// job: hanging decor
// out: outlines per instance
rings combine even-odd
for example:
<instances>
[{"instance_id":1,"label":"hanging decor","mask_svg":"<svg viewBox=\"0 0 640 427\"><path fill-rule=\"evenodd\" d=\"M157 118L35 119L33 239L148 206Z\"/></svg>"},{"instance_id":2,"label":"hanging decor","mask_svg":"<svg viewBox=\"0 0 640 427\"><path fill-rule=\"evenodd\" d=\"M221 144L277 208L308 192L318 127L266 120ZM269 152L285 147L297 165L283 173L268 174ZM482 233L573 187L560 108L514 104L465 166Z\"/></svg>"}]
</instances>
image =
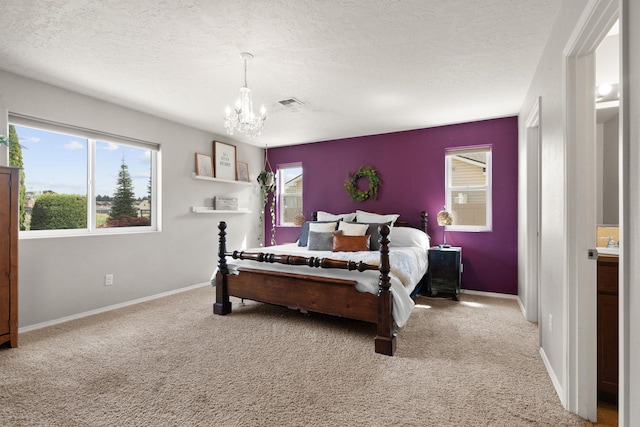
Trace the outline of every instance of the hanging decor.
<instances>
[{"instance_id":1,"label":"hanging decor","mask_svg":"<svg viewBox=\"0 0 640 427\"><path fill-rule=\"evenodd\" d=\"M349 172L348 177L344 184L346 190L351 199L355 201L361 202L369 198L377 199L378 186L382 183L375 169L370 166L362 166L353 174ZM367 178L369 182L369 188L365 190L359 190L357 183L360 178Z\"/></svg>"},{"instance_id":2,"label":"hanging decor","mask_svg":"<svg viewBox=\"0 0 640 427\"><path fill-rule=\"evenodd\" d=\"M269 209L271 220L271 231L270 244L275 246L275 218L276 186L276 176L272 169L268 159L268 147L265 146L265 162L264 169L259 174L257 178L261 191L263 202L261 212L261 224L265 211L265 207L269 201L270 196L271 198Z\"/></svg>"},{"instance_id":3,"label":"hanging decor","mask_svg":"<svg viewBox=\"0 0 640 427\"><path fill-rule=\"evenodd\" d=\"M244 86L240 88L240 94L234 108L226 107L225 122L225 129L229 135L233 135L234 131L243 133L249 137L255 137L261 134L266 118L266 110L263 104L259 117L253 113L252 94L247 84L247 61L252 59L253 55L247 52L242 52L241 56L244 62Z\"/></svg>"}]
</instances>

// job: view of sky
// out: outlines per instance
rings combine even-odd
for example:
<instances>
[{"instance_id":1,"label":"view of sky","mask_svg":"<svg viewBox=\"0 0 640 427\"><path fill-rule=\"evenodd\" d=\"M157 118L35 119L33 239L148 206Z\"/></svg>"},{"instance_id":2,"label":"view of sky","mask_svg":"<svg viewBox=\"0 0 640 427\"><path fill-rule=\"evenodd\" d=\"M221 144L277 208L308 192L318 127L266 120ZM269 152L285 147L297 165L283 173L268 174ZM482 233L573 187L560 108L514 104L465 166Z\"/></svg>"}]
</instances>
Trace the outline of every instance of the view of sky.
<instances>
[{"instance_id":1,"label":"view of sky","mask_svg":"<svg viewBox=\"0 0 640 427\"><path fill-rule=\"evenodd\" d=\"M49 190L62 194L87 194L88 140L80 137L14 125L22 148L25 176L26 191L45 191ZM151 153L149 150L106 142L96 141L96 147L95 186L96 195L113 195L116 187L123 156L133 182L136 197L147 197L150 172Z\"/></svg>"}]
</instances>

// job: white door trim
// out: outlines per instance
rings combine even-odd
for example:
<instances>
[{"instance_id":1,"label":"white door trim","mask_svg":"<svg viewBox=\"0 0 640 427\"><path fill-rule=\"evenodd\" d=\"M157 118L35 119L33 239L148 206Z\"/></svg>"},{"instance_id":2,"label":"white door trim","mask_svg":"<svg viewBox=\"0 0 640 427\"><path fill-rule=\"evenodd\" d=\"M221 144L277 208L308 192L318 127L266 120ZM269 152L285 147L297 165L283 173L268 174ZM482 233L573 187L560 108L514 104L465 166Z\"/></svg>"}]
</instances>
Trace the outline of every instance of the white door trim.
<instances>
[{"instance_id":1,"label":"white door trim","mask_svg":"<svg viewBox=\"0 0 640 427\"><path fill-rule=\"evenodd\" d=\"M532 322L538 322L539 316L539 271L539 256L540 244L539 240L540 208L540 154L541 144L540 111L541 97L537 98L525 122L525 146L527 162L525 166L526 174L525 178L526 196L525 206L526 224L525 232L527 245L523 248L526 253L525 258L525 296L524 307L526 320Z\"/></svg>"},{"instance_id":2,"label":"white door trim","mask_svg":"<svg viewBox=\"0 0 640 427\"><path fill-rule=\"evenodd\" d=\"M561 398L567 409L591 420L597 420L597 383L596 266L595 261L587 259L587 250L595 245L596 207L595 164L595 50L619 15L618 0L595 0L588 4L563 52L564 62L565 130L565 228L566 232L565 249L567 264L565 279L565 336L563 341L565 346L564 394Z\"/></svg>"}]
</instances>

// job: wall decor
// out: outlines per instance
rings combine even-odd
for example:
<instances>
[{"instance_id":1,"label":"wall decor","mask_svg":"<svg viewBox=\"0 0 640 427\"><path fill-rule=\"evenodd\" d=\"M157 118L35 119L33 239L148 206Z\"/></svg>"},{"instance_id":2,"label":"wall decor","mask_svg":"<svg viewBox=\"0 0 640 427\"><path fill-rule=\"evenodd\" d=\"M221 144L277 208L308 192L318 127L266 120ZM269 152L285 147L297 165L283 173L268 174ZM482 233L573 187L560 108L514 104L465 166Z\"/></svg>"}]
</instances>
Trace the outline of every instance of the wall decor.
<instances>
[{"instance_id":1,"label":"wall decor","mask_svg":"<svg viewBox=\"0 0 640 427\"><path fill-rule=\"evenodd\" d=\"M231 180L236 180L236 146L218 141L213 141L214 167L215 178Z\"/></svg>"},{"instance_id":2,"label":"wall decor","mask_svg":"<svg viewBox=\"0 0 640 427\"><path fill-rule=\"evenodd\" d=\"M238 211L238 197L218 196L214 196L214 210L227 210Z\"/></svg>"},{"instance_id":3,"label":"wall decor","mask_svg":"<svg viewBox=\"0 0 640 427\"><path fill-rule=\"evenodd\" d=\"M361 166L354 174L350 173L348 174L348 178L344 183L345 189L352 200L361 202L370 197L377 200L377 196L378 186L382 183L375 169L370 166ZM369 188L366 190L360 190L357 185L357 181L361 178L365 178L369 180Z\"/></svg>"},{"instance_id":4,"label":"wall decor","mask_svg":"<svg viewBox=\"0 0 640 427\"><path fill-rule=\"evenodd\" d=\"M249 174L248 163L244 162L236 162L237 175L237 179L238 181L249 182Z\"/></svg>"},{"instance_id":5,"label":"wall decor","mask_svg":"<svg viewBox=\"0 0 640 427\"><path fill-rule=\"evenodd\" d=\"M213 177L213 160L212 156L204 154L199 153L195 153L196 165L196 174L202 176Z\"/></svg>"}]
</instances>

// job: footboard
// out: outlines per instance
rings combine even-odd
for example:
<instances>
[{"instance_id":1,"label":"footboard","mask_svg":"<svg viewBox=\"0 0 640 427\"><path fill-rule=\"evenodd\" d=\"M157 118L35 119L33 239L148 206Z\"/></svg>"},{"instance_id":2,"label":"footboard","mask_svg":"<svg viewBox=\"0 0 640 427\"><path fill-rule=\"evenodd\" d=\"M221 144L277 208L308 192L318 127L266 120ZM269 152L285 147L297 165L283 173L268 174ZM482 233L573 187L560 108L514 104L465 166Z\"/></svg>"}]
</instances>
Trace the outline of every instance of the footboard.
<instances>
[{"instance_id":1,"label":"footboard","mask_svg":"<svg viewBox=\"0 0 640 427\"><path fill-rule=\"evenodd\" d=\"M369 322L377 324L377 335L375 339L375 352L393 356L395 349L395 337L393 327L392 306L393 302L390 291L390 272L388 240L390 229L385 225L380 226L381 242L379 267L362 262L346 261L325 258L238 251L226 252L226 224L223 220L219 225L219 256L218 271L215 278L216 298L213 308L215 314L225 315L232 312L232 307L229 297L233 296L253 300ZM355 289L356 281L321 277L310 274L294 274L246 268L239 269L238 274L229 274L226 260L227 256L237 259L268 263L277 263L304 267L358 271L376 270L380 271L378 295L360 292Z\"/></svg>"}]
</instances>

